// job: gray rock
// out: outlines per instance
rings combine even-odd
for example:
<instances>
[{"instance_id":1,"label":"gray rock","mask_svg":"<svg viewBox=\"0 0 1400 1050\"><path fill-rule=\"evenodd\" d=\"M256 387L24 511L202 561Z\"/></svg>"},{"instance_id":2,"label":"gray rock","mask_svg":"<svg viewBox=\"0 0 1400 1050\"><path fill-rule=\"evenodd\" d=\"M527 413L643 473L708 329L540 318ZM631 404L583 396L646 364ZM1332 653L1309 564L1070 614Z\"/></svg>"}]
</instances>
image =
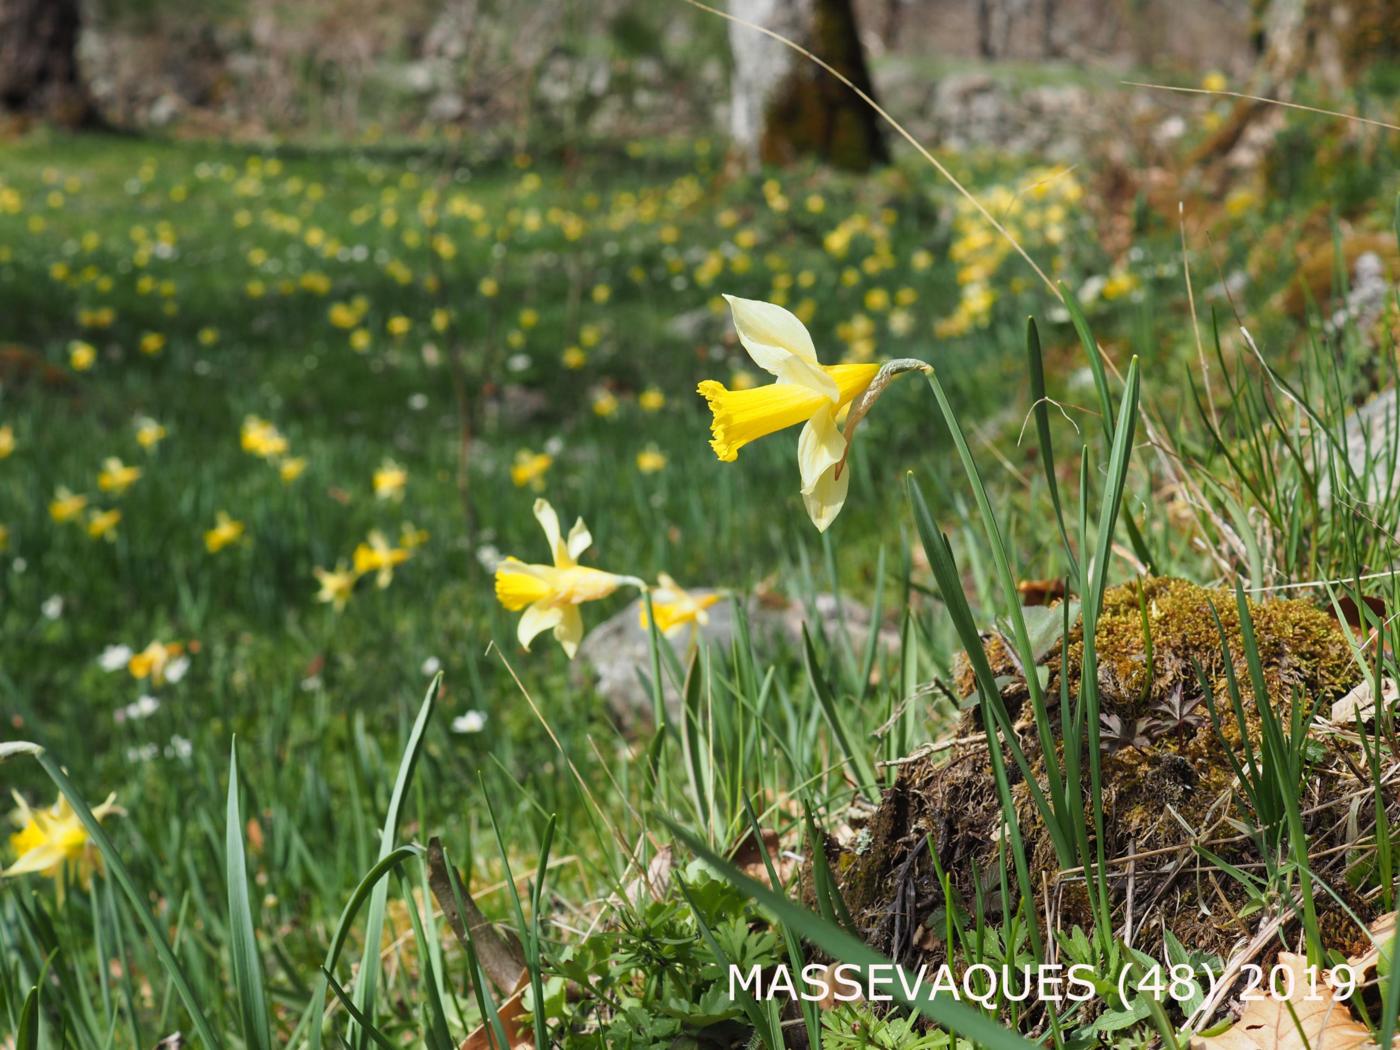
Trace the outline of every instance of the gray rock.
<instances>
[{"instance_id":1,"label":"gray rock","mask_svg":"<svg viewBox=\"0 0 1400 1050\"><path fill-rule=\"evenodd\" d=\"M612 617L590 629L582 643L573 667L576 683L594 688L607 702L618 723L627 729L651 724L652 696L647 682L651 676L651 653L649 632L641 628L642 599L638 598ZM755 645L763 657L801 653L803 623L811 624L808 631L834 639L846 630L853 646L862 652L871 630L871 612L859 602L822 592L814 597L811 610L802 603L771 594L749 599L746 611ZM698 643L724 654L734 642L736 629L735 602L723 599L708 609L709 622L699 629ZM667 640L683 668L691 656L692 631L686 630ZM677 715L681 708L680 689L663 667L664 694L669 714ZM897 629L880 626L880 646L892 650L899 642ZM697 597L715 593L701 588L690 592Z\"/></svg>"}]
</instances>

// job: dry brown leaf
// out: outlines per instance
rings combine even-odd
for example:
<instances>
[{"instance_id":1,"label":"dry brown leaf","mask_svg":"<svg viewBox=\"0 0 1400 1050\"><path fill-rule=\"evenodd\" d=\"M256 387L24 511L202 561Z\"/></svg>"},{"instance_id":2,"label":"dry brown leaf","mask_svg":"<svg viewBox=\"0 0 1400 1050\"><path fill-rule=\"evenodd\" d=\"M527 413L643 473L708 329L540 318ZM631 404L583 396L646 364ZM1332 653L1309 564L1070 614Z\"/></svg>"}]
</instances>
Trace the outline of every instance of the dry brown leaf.
<instances>
[{"instance_id":1,"label":"dry brown leaf","mask_svg":"<svg viewBox=\"0 0 1400 1050\"><path fill-rule=\"evenodd\" d=\"M440 840L436 836L429 840L428 854L429 884L447 922L464 948L474 949L488 978L504 994L516 992L527 975L524 951L516 934L508 928L498 928L483 915L464 885L460 886L465 918L459 911L447 863Z\"/></svg>"},{"instance_id":2,"label":"dry brown leaf","mask_svg":"<svg viewBox=\"0 0 1400 1050\"><path fill-rule=\"evenodd\" d=\"M1367 952L1348 958L1348 963L1355 973L1358 981L1370 980L1371 973L1378 965L1381 947L1395 936L1398 912L1393 911L1379 917L1373 922L1368 932L1373 945Z\"/></svg>"},{"instance_id":3,"label":"dry brown leaf","mask_svg":"<svg viewBox=\"0 0 1400 1050\"><path fill-rule=\"evenodd\" d=\"M772 864L780 885L772 888L780 889L788 883L798 864L793 852L784 849L778 833L770 828L762 831L761 845L750 833L742 840L731 857L732 862L748 877L765 885L770 885L768 866L764 859L765 853Z\"/></svg>"},{"instance_id":4,"label":"dry brown leaf","mask_svg":"<svg viewBox=\"0 0 1400 1050\"><path fill-rule=\"evenodd\" d=\"M458 1050L520 1050L534 1046L533 1026L527 1023L523 1002L524 995L529 986L528 978L522 980L520 987L498 1007L498 1017L508 1045L504 1048L499 1046L494 1029L488 1020L470 1033L460 1046Z\"/></svg>"},{"instance_id":5,"label":"dry brown leaf","mask_svg":"<svg viewBox=\"0 0 1400 1050\"><path fill-rule=\"evenodd\" d=\"M1330 721L1332 725L1342 728L1354 727L1359 719L1364 723L1370 721L1374 716L1376 707L1371 679L1367 678L1343 696L1334 702L1331 710ZM1386 707L1392 707L1400 696L1400 687L1393 678L1383 678L1382 683L1382 698Z\"/></svg>"},{"instance_id":6,"label":"dry brown leaf","mask_svg":"<svg viewBox=\"0 0 1400 1050\"><path fill-rule=\"evenodd\" d=\"M1336 999L1325 980L1317 980L1315 998L1306 998L1312 993L1305 957L1281 952L1277 962L1291 971L1293 996L1289 998L1276 995L1262 987L1253 993L1260 997L1247 1000L1238 1022L1222 1033L1208 1037L1193 1037L1190 1050L1377 1050L1370 1031L1356 1020L1347 1006Z\"/></svg>"}]
</instances>

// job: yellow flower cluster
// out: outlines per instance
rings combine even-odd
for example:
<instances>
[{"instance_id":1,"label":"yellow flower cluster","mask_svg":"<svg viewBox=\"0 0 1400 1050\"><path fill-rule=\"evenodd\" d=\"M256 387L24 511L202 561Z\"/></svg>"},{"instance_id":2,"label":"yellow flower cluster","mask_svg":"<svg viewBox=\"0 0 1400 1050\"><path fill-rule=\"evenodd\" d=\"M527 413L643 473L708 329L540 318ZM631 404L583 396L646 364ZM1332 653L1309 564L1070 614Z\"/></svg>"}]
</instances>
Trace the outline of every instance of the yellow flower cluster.
<instances>
[{"instance_id":1,"label":"yellow flower cluster","mask_svg":"<svg viewBox=\"0 0 1400 1050\"><path fill-rule=\"evenodd\" d=\"M122 510L115 506L91 506L87 495L59 484L48 506L51 519L57 524L71 523L82 524L89 537L95 540L113 540L123 516ZM110 500L120 499L143 477L143 467L125 463L118 455L104 458L96 477L96 489ZM165 435L165 427L146 417L140 417L136 423L138 443L147 450L154 448Z\"/></svg>"},{"instance_id":2,"label":"yellow flower cluster","mask_svg":"<svg viewBox=\"0 0 1400 1050\"><path fill-rule=\"evenodd\" d=\"M377 588L387 588L392 582L395 569L410 559L414 550L423 545L429 538L427 531L418 529L410 522L404 522L401 527L397 546L392 543L380 529L371 530L364 541L356 546L349 561L340 560L332 570L317 566L313 571L319 588L315 596L318 601L330 604L336 612L343 611L353 594L357 583L362 577L374 575Z\"/></svg>"},{"instance_id":3,"label":"yellow flower cluster","mask_svg":"<svg viewBox=\"0 0 1400 1050\"><path fill-rule=\"evenodd\" d=\"M1070 170L1058 166L1033 170L1017 188L998 184L979 196L982 204L1005 228L1012 238L1033 253L1038 249L1048 249L1052 276L1064 268L1065 250L1078 215L1077 205L1083 199L1083 186ZM938 322L935 331L939 337L957 337L987 325L998 296L994 279L1014 249L1007 237L995 230L972 202L960 198L954 218L954 240L948 253L958 268L959 301L954 313ZM1008 283L1014 290L1022 283L1018 278Z\"/></svg>"}]
</instances>

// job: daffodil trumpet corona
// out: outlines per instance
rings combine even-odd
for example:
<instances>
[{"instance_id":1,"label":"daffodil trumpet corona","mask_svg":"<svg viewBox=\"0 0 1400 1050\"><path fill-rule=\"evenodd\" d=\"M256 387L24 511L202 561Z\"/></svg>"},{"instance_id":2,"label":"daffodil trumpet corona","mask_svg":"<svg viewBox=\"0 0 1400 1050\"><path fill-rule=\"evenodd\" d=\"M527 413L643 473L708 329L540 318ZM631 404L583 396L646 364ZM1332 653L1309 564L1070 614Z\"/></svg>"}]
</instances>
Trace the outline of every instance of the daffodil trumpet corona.
<instances>
[{"instance_id":1,"label":"daffodil trumpet corona","mask_svg":"<svg viewBox=\"0 0 1400 1050\"><path fill-rule=\"evenodd\" d=\"M843 468L854 428L848 420L844 433L838 424L840 412L855 403L861 406L857 422L874 401L865 397L880 376L883 380L875 394L897 373L926 365L905 359L896 370L873 363L823 365L818 361L811 335L798 317L777 304L726 295L740 342L756 365L774 376L775 381L764 387L732 391L713 379L700 383L697 390L707 401L713 414L711 445L721 461L731 462L749 442L795 425L804 424L797 445L802 498L812 523L824 532L843 508L850 478Z\"/></svg>"},{"instance_id":2,"label":"daffodil trumpet corona","mask_svg":"<svg viewBox=\"0 0 1400 1050\"><path fill-rule=\"evenodd\" d=\"M578 605L608 597L622 585L644 586L640 579L579 565L577 559L592 543L591 534L581 518L576 520L567 537L562 536L558 517L553 507L544 499L536 499L533 511L549 543L553 564L530 564L509 556L498 565L495 574L495 592L500 603L511 612L523 612L516 631L520 644L528 650L531 643L541 632L551 630L569 658L573 658L585 632Z\"/></svg>"}]
</instances>

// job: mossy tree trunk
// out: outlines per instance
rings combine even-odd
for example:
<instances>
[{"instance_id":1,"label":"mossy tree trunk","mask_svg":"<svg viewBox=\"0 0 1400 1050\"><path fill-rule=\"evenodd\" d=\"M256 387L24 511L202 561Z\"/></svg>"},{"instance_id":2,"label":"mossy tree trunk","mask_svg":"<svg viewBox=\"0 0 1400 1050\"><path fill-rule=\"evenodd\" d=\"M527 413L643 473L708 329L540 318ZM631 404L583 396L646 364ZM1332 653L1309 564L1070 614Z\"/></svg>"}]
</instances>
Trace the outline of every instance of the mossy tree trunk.
<instances>
[{"instance_id":1,"label":"mossy tree trunk","mask_svg":"<svg viewBox=\"0 0 1400 1050\"><path fill-rule=\"evenodd\" d=\"M734 69L731 98L731 131L735 144L749 164L789 164L802 157L815 157L843 168L860 171L888 161L888 152L876 114L855 93L792 49L748 26L731 23L728 30ZM851 0L734 0L729 9L736 16L777 33L812 51L873 97L873 90Z\"/></svg>"},{"instance_id":2,"label":"mossy tree trunk","mask_svg":"<svg viewBox=\"0 0 1400 1050\"><path fill-rule=\"evenodd\" d=\"M81 0L0 0L0 110L73 128L96 123L98 114L80 72L77 51L82 24Z\"/></svg>"}]
</instances>

